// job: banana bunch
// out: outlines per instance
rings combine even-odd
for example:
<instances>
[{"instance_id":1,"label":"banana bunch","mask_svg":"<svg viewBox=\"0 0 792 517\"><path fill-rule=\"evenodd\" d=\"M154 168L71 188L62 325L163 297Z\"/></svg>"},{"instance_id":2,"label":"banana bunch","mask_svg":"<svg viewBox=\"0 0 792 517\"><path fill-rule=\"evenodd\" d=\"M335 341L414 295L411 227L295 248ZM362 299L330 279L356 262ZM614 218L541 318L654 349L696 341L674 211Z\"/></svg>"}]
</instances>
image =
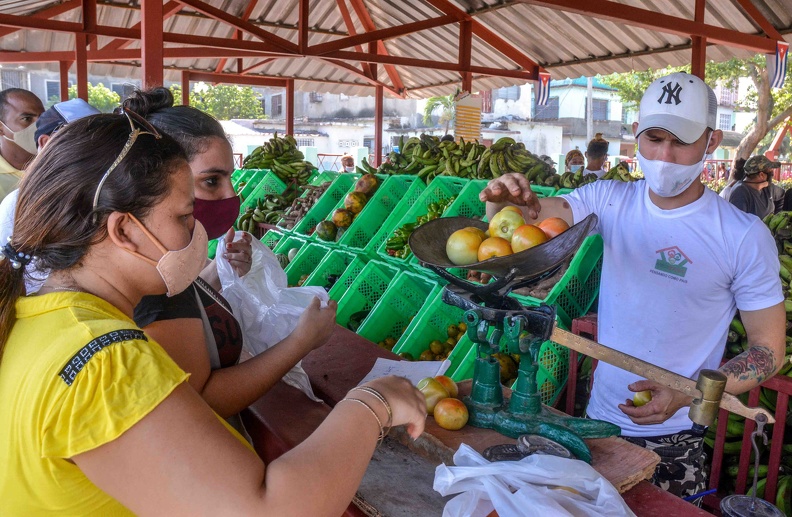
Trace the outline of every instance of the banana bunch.
<instances>
[{"instance_id":1,"label":"banana bunch","mask_svg":"<svg viewBox=\"0 0 792 517\"><path fill-rule=\"evenodd\" d=\"M583 174L583 170L582 168L575 172L567 171L560 175L554 175L549 178L551 182L549 185L547 179L544 183L545 186L552 186L560 188L577 188L589 183L597 181L597 176L593 173ZM559 176L556 182L555 180L555 176Z\"/></svg>"},{"instance_id":2,"label":"banana bunch","mask_svg":"<svg viewBox=\"0 0 792 517\"><path fill-rule=\"evenodd\" d=\"M291 189L291 191L283 194L268 194L262 198L258 199L255 206L247 207L245 211L241 214L236 223L236 228L257 236L258 223L275 224L283 217L287 208L290 207L300 191L299 189Z\"/></svg>"},{"instance_id":3,"label":"banana bunch","mask_svg":"<svg viewBox=\"0 0 792 517\"><path fill-rule=\"evenodd\" d=\"M626 182L636 181L636 178L631 175L628 169L623 162L619 162L618 164L607 171L608 172L599 179L604 180L614 180Z\"/></svg>"},{"instance_id":4,"label":"banana bunch","mask_svg":"<svg viewBox=\"0 0 792 517\"><path fill-rule=\"evenodd\" d=\"M501 137L483 153L479 160L476 177L485 179L490 178L496 178L506 173L515 172L524 174L531 183L541 185L552 175L556 172L553 160L546 156L537 156L526 149L524 143L517 143L512 137Z\"/></svg>"},{"instance_id":5,"label":"banana bunch","mask_svg":"<svg viewBox=\"0 0 792 517\"><path fill-rule=\"evenodd\" d=\"M306 184L314 169L314 165L304 159L304 155L298 148L296 140L290 134L280 138L276 132L274 137L263 145L257 148L244 159L242 169L270 169L283 181L287 183L292 182L302 185Z\"/></svg>"}]
</instances>

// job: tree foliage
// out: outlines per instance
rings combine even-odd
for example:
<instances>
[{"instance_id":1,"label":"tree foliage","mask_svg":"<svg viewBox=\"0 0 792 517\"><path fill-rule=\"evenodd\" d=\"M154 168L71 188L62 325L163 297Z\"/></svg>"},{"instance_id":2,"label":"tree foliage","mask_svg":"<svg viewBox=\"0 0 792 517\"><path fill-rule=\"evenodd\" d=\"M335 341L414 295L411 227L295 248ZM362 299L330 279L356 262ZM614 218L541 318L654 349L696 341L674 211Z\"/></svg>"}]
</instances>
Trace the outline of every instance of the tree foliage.
<instances>
[{"instance_id":1,"label":"tree foliage","mask_svg":"<svg viewBox=\"0 0 792 517\"><path fill-rule=\"evenodd\" d=\"M112 112L115 108L119 106L121 101L120 97L117 93L106 87L101 83L94 85L88 83L88 103L104 113ZM73 99L77 97L77 85L75 84L68 88L69 99Z\"/></svg>"},{"instance_id":2,"label":"tree foliage","mask_svg":"<svg viewBox=\"0 0 792 517\"><path fill-rule=\"evenodd\" d=\"M204 83L198 83L190 92L190 105L211 115L219 120L240 119L258 119L265 118L261 103L256 94L251 87L242 87L234 85L208 85ZM182 90L180 85L174 84L170 88L175 100L175 104L181 104L182 96Z\"/></svg>"},{"instance_id":3,"label":"tree foliage","mask_svg":"<svg viewBox=\"0 0 792 517\"><path fill-rule=\"evenodd\" d=\"M445 133L447 134L451 123L455 117L455 94L451 94L447 96L436 96L428 98L424 107L423 120L424 124L431 124L432 118L436 111L440 110L440 116L437 124L445 125Z\"/></svg>"},{"instance_id":4,"label":"tree foliage","mask_svg":"<svg viewBox=\"0 0 792 517\"><path fill-rule=\"evenodd\" d=\"M770 89L765 56L758 55L748 59L732 59L721 63L707 62L705 70L705 80L712 87L719 84L729 87L736 87L738 79L745 77L750 78L753 83L746 98L741 100L737 107L749 111L756 111L755 121L737 147L735 158L747 158L752 155L762 141L771 139L766 136L792 114L792 75L788 65L787 72L787 79L782 89ZM636 109L645 90L654 79L678 71L690 72L690 66L643 71L636 71L626 74L614 74L600 78L603 82L616 89L620 98L627 108Z\"/></svg>"}]
</instances>

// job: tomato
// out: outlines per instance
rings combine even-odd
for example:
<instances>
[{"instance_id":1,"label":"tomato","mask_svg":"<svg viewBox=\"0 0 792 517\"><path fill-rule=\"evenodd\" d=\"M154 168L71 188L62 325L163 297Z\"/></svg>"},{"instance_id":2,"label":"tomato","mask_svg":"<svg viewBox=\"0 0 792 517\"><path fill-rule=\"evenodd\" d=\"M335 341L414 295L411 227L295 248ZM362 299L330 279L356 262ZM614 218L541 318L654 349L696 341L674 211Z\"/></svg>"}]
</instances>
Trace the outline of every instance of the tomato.
<instances>
[{"instance_id":1,"label":"tomato","mask_svg":"<svg viewBox=\"0 0 792 517\"><path fill-rule=\"evenodd\" d=\"M507 211L505 210L512 211L521 215L522 217L522 212L518 207L511 205L505 207L500 211Z\"/></svg>"},{"instance_id":2,"label":"tomato","mask_svg":"<svg viewBox=\"0 0 792 517\"><path fill-rule=\"evenodd\" d=\"M646 390L635 393L633 400L634 407L640 407L646 404L652 400L652 393L650 390Z\"/></svg>"},{"instance_id":3,"label":"tomato","mask_svg":"<svg viewBox=\"0 0 792 517\"><path fill-rule=\"evenodd\" d=\"M440 375L433 377L442 384L449 394L450 397L456 398L458 394L458 388L454 380L444 375Z\"/></svg>"},{"instance_id":4,"label":"tomato","mask_svg":"<svg viewBox=\"0 0 792 517\"><path fill-rule=\"evenodd\" d=\"M424 394L428 414L433 414L436 406L438 402L446 398L450 395L443 385L433 377L427 377L418 382L417 388Z\"/></svg>"},{"instance_id":5,"label":"tomato","mask_svg":"<svg viewBox=\"0 0 792 517\"><path fill-rule=\"evenodd\" d=\"M538 227L530 224L522 225L514 231L511 241L511 247L515 253L531 248L548 240L548 238L544 231Z\"/></svg>"},{"instance_id":6,"label":"tomato","mask_svg":"<svg viewBox=\"0 0 792 517\"><path fill-rule=\"evenodd\" d=\"M478 250L483 240L482 236L475 232L467 229L462 229L454 232L448 239L446 245L446 252L449 259L454 265L466 265L474 263L478 260Z\"/></svg>"},{"instance_id":7,"label":"tomato","mask_svg":"<svg viewBox=\"0 0 792 517\"><path fill-rule=\"evenodd\" d=\"M488 236L485 231L478 228L476 227L471 226L463 228L463 230L471 231L479 235L481 235L480 236L482 240L486 239Z\"/></svg>"},{"instance_id":8,"label":"tomato","mask_svg":"<svg viewBox=\"0 0 792 517\"><path fill-rule=\"evenodd\" d=\"M563 219L556 217L550 217L537 224L538 227L542 229L550 240L570 228L569 224Z\"/></svg>"},{"instance_id":9,"label":"tomato","mask_svg":"<svg viewBox=\"0 0 792 517\"><path fill-rule=\"evenodd\" d=\"M508 240L498 237L491 237L484 240L478 248L478 260L481 261L486 260L490 258L511 255L513 252Z\"/></svg>"},{"instance_id":10,"label":"tomato","mask_svg":"<svg viewBox=\"0 0 792 517\"><path fill-rule=\"evenodd\" d=\"M489 227L490 236L495 237L500 237L507 240L510 240L513 233L518 227L524 225L525 221L521 213L518 213L512 210L503 209L495 215L490 222Z\"/></svg>"},{"instance_id":11,"label":"tomato","mask_svg":"<svg viewBox=\"0 0 792 517\"><path fill-rule=\"evenodd\" d=\"M465 426L469 417L468 409L463 402L455 398L446 398L438 402L434 410L434 416L435 420L440 427L449 430L458 430Z\"/></svg>"}]
</instances>

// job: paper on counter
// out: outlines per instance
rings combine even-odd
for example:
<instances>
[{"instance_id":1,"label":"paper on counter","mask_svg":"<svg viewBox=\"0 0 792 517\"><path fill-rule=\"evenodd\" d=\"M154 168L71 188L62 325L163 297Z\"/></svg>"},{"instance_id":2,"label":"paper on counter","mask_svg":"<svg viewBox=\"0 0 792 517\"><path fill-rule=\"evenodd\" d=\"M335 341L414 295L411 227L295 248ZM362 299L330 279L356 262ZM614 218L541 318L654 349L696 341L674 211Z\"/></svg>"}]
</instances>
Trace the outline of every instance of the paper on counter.
<instances>
[{"instance_id":1,"label":"paper on counter","mask_svg":"<svg viewBox=\"0 0 792 517\"><path fill-rule=\"evenodd\" d=\"M423 378L444 374L451 365L450 360L436 361L414 361L394 360L378 358L370 372L360 381L359 385L378 378L390 375L395 375L405 377L415 385Z\"/></svg>"}]
</instances>

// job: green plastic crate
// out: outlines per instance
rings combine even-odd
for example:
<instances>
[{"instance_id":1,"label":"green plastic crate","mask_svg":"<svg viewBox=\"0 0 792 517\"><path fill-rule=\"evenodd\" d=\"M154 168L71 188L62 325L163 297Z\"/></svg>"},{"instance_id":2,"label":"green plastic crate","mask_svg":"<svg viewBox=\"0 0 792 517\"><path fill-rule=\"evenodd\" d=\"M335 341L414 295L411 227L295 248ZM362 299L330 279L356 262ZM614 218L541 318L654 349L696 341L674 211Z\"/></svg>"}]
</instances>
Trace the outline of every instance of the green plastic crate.
<instances>
[{"instance_id":1,"label":"green plastic crate","mask_svg":"<svg viewBox=\"0 0 792 517\"><path fill-rule=\"evenodd\" d=\"M372 260L365 265L358 276L354 279L338 302L337 318L336 320L339 325L346 327L352 314L360 311L371 310L384 293L399 271L395 266Z\"/></svg>"},{"instance_id":2,"label":"green plastic crate","mask_svg":"<svg viewBox=\"0 0 792 517\"><path fill-rule=\"evenodd\" d=\"M376 231L364 248L367 256L382 260L378 253L379 248L385 243L397 227L397 223L402 219L409 209L413 207L417 201L423 194L426 189L425 183L421 180L420 182L413 182L410 188L396 205L392 212L387 217ZM394 178L401 177L396 175Z\"/></svg>"},{"instance_id":3,"label":"green plastic crate","mask_svg":"<svg viewBox=\"0 0 792 517\"><path fill-rule=\"evenodd\" d=\"M308 183L314 186L318 186L328 181L332 181L341 174L335 171L324 171L320 172L316 169L309 179Z\"/></svg>"},{"instance_id":4,"label":"green plastic crate","mask_svg":"<svg viewBox=\"0 0 792 517\"><path fill-rule=\"evenodd\" d=\"M387 177L382 183L361 212L354 220L352 224L337 241L339 245L358 251L362 251L368 248L371 249L387 239L387 232L383 231L385 223L396 210L401 203L409 203L420 195L427 187L422 180L416 176L399 175ZM375 236L382 240L378 242L374 241Z\"/></svg>"},{"instance_id":5,"label":"green plastic crate","mask_svg":"<svg viewBox=\"0 0 792 517\"><path fill-rule=\"evenodd\" d=\"M545 303L556 306L559 323L565 328L571 328L572 320L587 314L599 292L599 287L602 268L603 242L599 234L587 236L576 253L564 275L550 291L544 300L512 293L511 295L526 306L535 306L541 303Z\"/></svg>"},{"instance_id":6,"label":"green plastic crate","mask_svg":"<svg viewBox=\"0 0 792 517\"><path fill-rule=\"evenodd\" d=\"M247 178L247 183L239 192L239 196L241 201L246 200L250 195L257 188L260 183L270 171L262 169L263 170L255 170L252 175Z\"/></svg>"},{"instance_id":7,"label":"green plastic crate","mask_svg":"<svg viewBox=\"0 0 792 517\"><path fill-rule=\"evenodd\" d=\"M329 299L339 301L351 285L360 275L367 263L362 257L356 256L348 265L334 285L328 292Z\"/></svg>"},{"instance_id":8,"label":"green plastic crate","mask_svg":"<svg viewBox=\"0 0 792 517\"><path fill-rule=\"evenodd\" d=\"M231 177L232 185L236 186L236 184L245 171L244 169L236 169L232 172Z\"/></svg>"},{"instance_id":9,"label":"green plastic crate","mask_svg":"<svg viewBox=\"0 0 792 517\"><path fill-rule=\"evenodd\" d=\"M284 192L286 188L286 184L282 181L272 172L267 172L259 182L257 186L241 204L240 213L244 213L245 209L250 206L255 206L257 200L262 199L268 194L280 194Z\"/></svg>"},{"instance_id":10,"label":"green plastic crate","mask_svg":"<svg viewBox=\"0 0 792 517\"><path fill-rule=\"evenodd\" d=\"M208 242L208 258L210 259L214 259L216 255L216 252L218 244L218 239L215 239Z\"/></svg>"},{"instance_id":11,"label":"green plastic crate","mask_svg":"<svg viewBox=\"0 0 792 517\"><path fill-rule=\"evenodd\" d=\"M377 253L381 259L401 267L408 267L411 253L404 259L392 257L387 253L386 246L387 240L395 230L407 223L414 223L418 217L428 214L427 205L442 199L447 199L453 196L458 196L463 189L468 185L469 180L462 178L446 176L438 176L432 181L414 203L406 212L402 218L396 223L377 249Z\"/></svg>"},{"instance_id":12,"label":"green plastic crate","mask_svg":"<svg viewBox=\"0 0 792 517\"><path fill-rule=\"evenodd\" d=\"M544 186L538 185L533 185L532 183L531 188L537 196L537 197L542 198L547 197L551 197L556 195L556 191L555 187Z\"/></svg>"},{"instance_id":13,"label":"green plastic crate","mask_svg":"<svg viewBox=\"0 0 792 517\"><path fill-rule=\"evenodd\" d=\"M403 334L412 321L419 313L428 301L432 300L438 288L437 283L418 275L405 271L398 274L390 283L387 288L366 319L356 331L359 335L375 343L379 342L388 337L398 340Z\"/></svg>"},{"instance_id":14,"label":"green plastic crate","mask_svg":"<svg viewBox=\"0 0 792 517\"><path fill-rule=\"evenodd\" d=\"M575 189L569 188L559 188L554 195L555 196L560 196L565 195L571 193Z\"/></svg>"},{"instance_id":15,"label":"green plastic crate","mask_svg":"<svg viewBox=\"0 0 792 517\"><path fill-rule=\"evenodd\" d=\"M408 353L417 361L421 353L428 349L430 343L435 340L445 342L448 338L447 328L451 325L456 325L463 321L464 312L461 308L446 304L442 300L442 288L438 288L432 298L428 300L419 313L412 321L394 347L393 352L398 354L404 352ZM449 374L457 369L466 355L470 346L469 339L466 345L461 338L447 359L452 363L445 374Z\"/></svg>"},{"instance_id":16,"label":"green plastic crate","mask_svg":"<svg viewBox=\"0 0 792 517\"><path fill-rule=\"evenodd\" d=\"M316 243L309 242L300 248L293 260L291 260L284 270L287 276L287 282L288 286L297 286L300 278L304 275L310 275L316 268L325 256L330 252L330 248Z\"/></svg>"},{"instance_id":17,"label":"green plastic crate","mask_svg":"<svg viewBox=\"0 0 792 517\"><path fill-rule=\"evenodd\" d=\"M270 229L264 234L260 240L269 248L273 250L281 239L286 235L281 231Z\"/></svg>"},{"instance_id":18,"label":"green plastic crate","mask_svg":"<svg viewBox=\"0 0 792 517\"><path fill-rule=\"evenodd\" d=\"M279 240L272 250L276 254L288 254L288 251L293 248L301 248L307 241L303 238L298 236L290 235L286 235Z\"/></svg>"},{"instance_id":19,"label":"green plastic crate","mask_svg":"<svg viewBox=\"0 0 792 517\"><path fill-rule=\"evenodd\" d=\"M237 169L232 175L232 185L237 191L237 187L240 182L245 181L253 174L254 170L252 169ZM233 176L236 175L235 179Z\"/></svg>"},{"instance_id":20,"label":"green plastic crate","mask_svg":"<svg viewBox=\"0 0 792 517\"><path fill-rule=\"evenodd\" d=\"M355 260L356 254L350 252L342 249L331 249L322 259L313 271L309 275L303 285L324 287L329 290L328 285L329 283L328 276L334 275L338 277L336 281L337 282L351 263Z\"/></svg>"},{"instance_id":21,"label":"green plastic crate","mask_svg":"<svg viewBox=\"0 0 792 517\"><path fill-rule=\"evenodd\" d=\"M343 200L346 195L353 187L359 175L349 174L338 175L327 189L304 216L297 222L292 230L292 233L301 235L307 238L318 223L325 219L333 210L338 203Z\"/></svg>"}]
</instances>

